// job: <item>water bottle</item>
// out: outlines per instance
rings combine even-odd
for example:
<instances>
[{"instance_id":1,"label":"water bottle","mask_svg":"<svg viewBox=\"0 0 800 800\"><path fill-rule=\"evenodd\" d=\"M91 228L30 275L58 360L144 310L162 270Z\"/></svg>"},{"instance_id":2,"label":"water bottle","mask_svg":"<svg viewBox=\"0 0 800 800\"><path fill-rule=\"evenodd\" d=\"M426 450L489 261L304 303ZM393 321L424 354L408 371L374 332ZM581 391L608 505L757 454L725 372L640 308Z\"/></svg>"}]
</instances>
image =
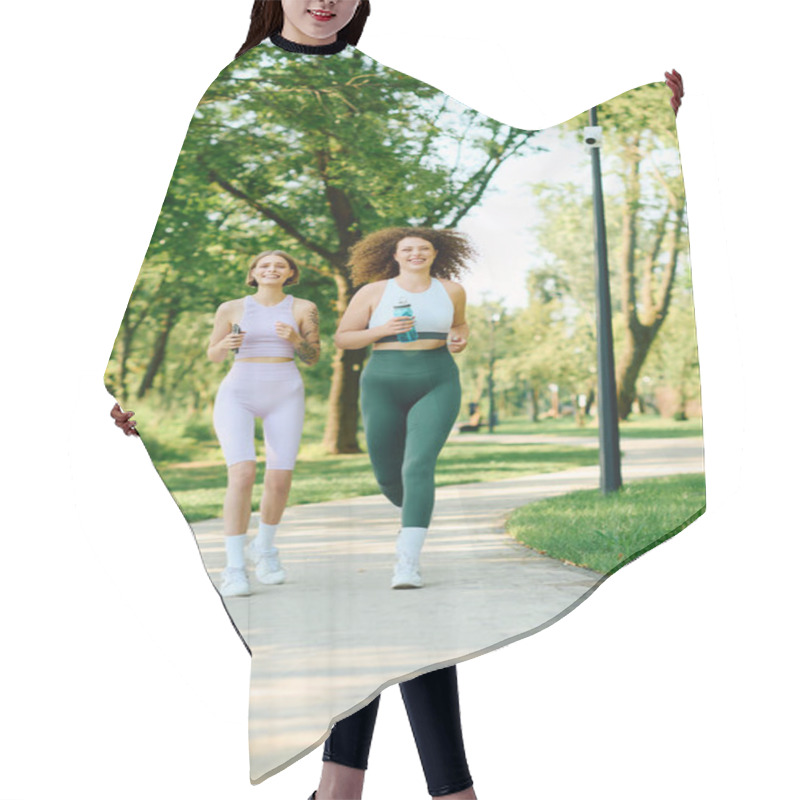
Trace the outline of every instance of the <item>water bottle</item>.
<instances>
[{"instance_id":1,"label":"water bottle","mask_svg":"<svg viewBox=\"0 0 800 800\"><path fill-rule=\"evenodd\" d=\"M400 298L393 306L394 317L402 316L413 317L413 312L410 303L404 298ZM418 340L418 335L415 327L413 327L406 332L398 334L397 339L401 342L412 342Z\"/></svg>"}]
</instances>

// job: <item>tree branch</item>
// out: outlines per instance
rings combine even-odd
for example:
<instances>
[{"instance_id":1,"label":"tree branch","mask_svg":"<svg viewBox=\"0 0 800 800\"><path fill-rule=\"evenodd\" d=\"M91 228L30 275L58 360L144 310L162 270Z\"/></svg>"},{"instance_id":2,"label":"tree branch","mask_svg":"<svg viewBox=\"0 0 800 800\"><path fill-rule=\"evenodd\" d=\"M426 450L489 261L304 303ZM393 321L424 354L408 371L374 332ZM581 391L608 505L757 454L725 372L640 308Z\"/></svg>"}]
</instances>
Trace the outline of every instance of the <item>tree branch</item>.
<instances>
[{"instance_id":1,"label":"tree branch","mask_svg":"<svg viewBox=\"0 0 800 800\"><path fill-rule=\"evenodd\" d=\"M666 178L655 163L652 168L656 178L667 194L668 201L672 209L677 211L682 203L670 187Z\"/></svg>"},{"instance_id":2,"label":"tree branch","mask_svg":"<svg viewBox=\"0 0 800 800\"><path fill-rule=\"evenodd\" d=\"M492 179L502 164L518 152L534 136L536 132L527 132L514 144L515 134L513 130L509 129L498 155L489 155L484 164L466 181L462 185L461 190L453 194L464 201L458 205L445 204L437 211L427 217L422 226L426 227L441 224L450 228L455 227L467 213L479 203ZM451 214L446 223L442 221Z\"/></svg>"},{"instance_id":3,"label":"tree branch","mask_svg":"<svg viewBox=\"0 0 800 800\"><path fill-rule=\"evenodd\" d=\"M317 165L320 178L325 188L325 194L339 241L338 253L344 256L360 235L358 229L357 220L349 197L345 191L331 183L329 178L328 167L331 155L328 151L320 150L317 154Z\"/></svg>"},{"instance_id":4,"label":"tree branch","mask_svg":"<svg viewBox=\"0 0 800 800\"><path fill-rule=\"evenodd\" d=\"M683 228L683 220L685 213L685 205L678 210L671 239L670 257L661 282L661 295L655 310L656 314L657 328L661 325L668 311L671 298L671 293L677 268L679 256L682 251L681 236Z\"/></svg>"},{"instance_id":5,"label":"tree branch","mask_svg":"<svg viewBox=\"0 0 800 800\"><path fill-rule=\"evenodd\" d=\"M209 169L209 178L221 188L233 197L240 200L266 218L274 222L305 248L329 261L334 259L334 254L325 248L309 239L292 223L272 208L261 203L251 197L244 191L238 188L224 178L214 169Z\"/></svg>"},{"instance_id":6,"label":"tree branch","mask_svg":"<svg viewBox=\"0 0 800 800\"><path fill-rule=\"evenodd\" d=\"M420 160L424 159L428 154L429 149L438 132L438 123L449 102L449 97L444 96L442 102L433 117L429 122L430 127L420 149Z\"/></svg>"},{"instance_id":7,"label":"tree branch","mask_svg":"<svg viewBox=\"0 0 800 800\"><path fill-rule=\"evenodd\" d=\"M656 227L655 238L652 248L644 260L642 287L642 301L644 309L644 316L649 319L653 314L652 280L653 276L653 269L659 255L666 232L666 227L670 214L670 210L668 209L659 221Z\"/></svg>"},{"instance_id":8,"label":"tree branch","mask_svg":"<svg viewBox=\"0 0 800 800\"><path fill-rule=\"evenodd\" d=\"M637 214L640 198L640 190L639 169L640 159L636 153L638 146L638 136L627 151L627 158L623 157L628 166L628 178L626 182L625 202L623 208L622 235L622 309L629 328L634 331L640 325L636 305L636 286L635 263L637 224Z\"/></svg>"}]
</instances>

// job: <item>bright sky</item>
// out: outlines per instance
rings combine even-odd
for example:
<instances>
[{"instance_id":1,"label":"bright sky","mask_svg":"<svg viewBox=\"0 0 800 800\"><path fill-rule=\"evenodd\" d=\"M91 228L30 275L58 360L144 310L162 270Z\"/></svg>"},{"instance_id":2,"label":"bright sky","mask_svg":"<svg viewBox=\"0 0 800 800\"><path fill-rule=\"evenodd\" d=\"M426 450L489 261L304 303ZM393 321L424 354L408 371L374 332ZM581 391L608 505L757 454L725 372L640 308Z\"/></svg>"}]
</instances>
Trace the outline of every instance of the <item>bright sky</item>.
<instances>
[{"instance_id":1,"label":"bright sky","mask_svg":"<svg viewBox=\"0 0 800 800\"><path fill-rule=\"evenodd\" d=\"M558 128L550 128L538 135L533 142L549 151L513 158L501 167L481 205L460 222L459 229L471 235L482 256L471 273L463 279L469 302L478 302L482 299L502 301L507 308L521 307L527 304L526 275L534 262L536 239L532 226L540 217L536 200L530 188L531 184L543 181L558 183L570 181L591 191L590 159L582 144L571 139L558 137Z\"/></svg>"}]
</instances>

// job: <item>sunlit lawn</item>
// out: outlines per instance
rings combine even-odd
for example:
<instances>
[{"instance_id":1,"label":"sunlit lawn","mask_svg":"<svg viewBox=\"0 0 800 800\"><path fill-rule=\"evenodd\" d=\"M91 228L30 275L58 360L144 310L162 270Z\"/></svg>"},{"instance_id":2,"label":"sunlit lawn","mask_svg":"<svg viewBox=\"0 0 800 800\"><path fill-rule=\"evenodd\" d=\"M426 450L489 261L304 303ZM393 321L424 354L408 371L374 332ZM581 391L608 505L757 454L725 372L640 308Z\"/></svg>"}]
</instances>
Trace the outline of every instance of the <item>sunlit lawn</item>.
<instances>
[{"instance_id":1,"label":"sunlit lawn","mask_svg":"<svg viewBox=\"0 0 800 800\"><path fill-rule=\"evenodd\" d=\"M190 521L220 517L226 482L226 470L209 415L187 423L153 413L148 424L141 424L143 439L163 479ZM439 486L496 480L517 476L556 471L598 463L597 449L590 447L568 447L558 443L509 445L471 442L468 434L461 439L457 434L448 442L437 463L437 482ZM307 415L300 455L295 471L290 506L378 493L367 454L333 456L325 454L320 444L324 431L324 412L312 405ZM702 434L700 419L680 422L649 415L620 424L621 436L636 438L698 436ZM495 430L496 434L543 434L596 437L597 431L592 422L581 428L570 418L534 423L522 417L500 421ZM258 481L263 481L263 460L260 454ZM258 492L254 492L253 507L255 511L259 500ZM256 438L263 450L259 423Z\"/></svg>"},{"instance_id":2,"label":"sunlit lawn","mask_svg":"<svg viewBox=\"0 0 800 800\"><path fill-rule=\"evenodd\" d=\"M461 443L456 440L446 445L437 462L436 481L438 486L497 480L518 476L550 472L596 464L599 452L593 448L561 446L557 444L506 445ZM318 446L310 446L302 449L295 468L290 506L379 493L367 454L339 456L320 455ZM189 521L220 517L226 482L226 468L223 462L207 463L160 465L159 472ZM258 481L263 480L264 462L259 462ZM256 490L253 500L253 511L257 508L259 497Z\"/></svg>"},{"instance_id":3,"label":"sunlit lawn","mask_svg":"<svg viewBox=\"0 0 800 800\"><path fill-rule=\"evenodd\" d=\"M579 491L529 504L513 512L506 523L508 532L523 543L549 556L603 573L608 573L678 532L690 521L705 509L705 480L703 474L689 474L631 482L614 494L604 495L597 490Z\"/></svg>"}]
</instances>

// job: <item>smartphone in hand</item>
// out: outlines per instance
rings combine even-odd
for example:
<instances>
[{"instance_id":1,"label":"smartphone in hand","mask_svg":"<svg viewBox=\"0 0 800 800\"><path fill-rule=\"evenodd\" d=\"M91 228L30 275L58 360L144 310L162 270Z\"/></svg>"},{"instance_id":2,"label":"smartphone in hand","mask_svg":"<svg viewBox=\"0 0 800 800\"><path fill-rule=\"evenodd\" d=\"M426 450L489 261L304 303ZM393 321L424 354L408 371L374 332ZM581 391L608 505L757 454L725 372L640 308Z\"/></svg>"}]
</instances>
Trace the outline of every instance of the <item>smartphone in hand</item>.
<instances>
[{"instance_id":1,"label":"smartphone in hand","mask_svg":"<svg viewBox=\"0 0 800 800\"><path fill-rule=\"evenodd\" d=\"M232 333L237 334L241 333L241 327L237 324L235 322L232 326ZM235 348L231 351L235 354L238 354L239 350L239 348Z\"/></svg>"}]
</instances>

